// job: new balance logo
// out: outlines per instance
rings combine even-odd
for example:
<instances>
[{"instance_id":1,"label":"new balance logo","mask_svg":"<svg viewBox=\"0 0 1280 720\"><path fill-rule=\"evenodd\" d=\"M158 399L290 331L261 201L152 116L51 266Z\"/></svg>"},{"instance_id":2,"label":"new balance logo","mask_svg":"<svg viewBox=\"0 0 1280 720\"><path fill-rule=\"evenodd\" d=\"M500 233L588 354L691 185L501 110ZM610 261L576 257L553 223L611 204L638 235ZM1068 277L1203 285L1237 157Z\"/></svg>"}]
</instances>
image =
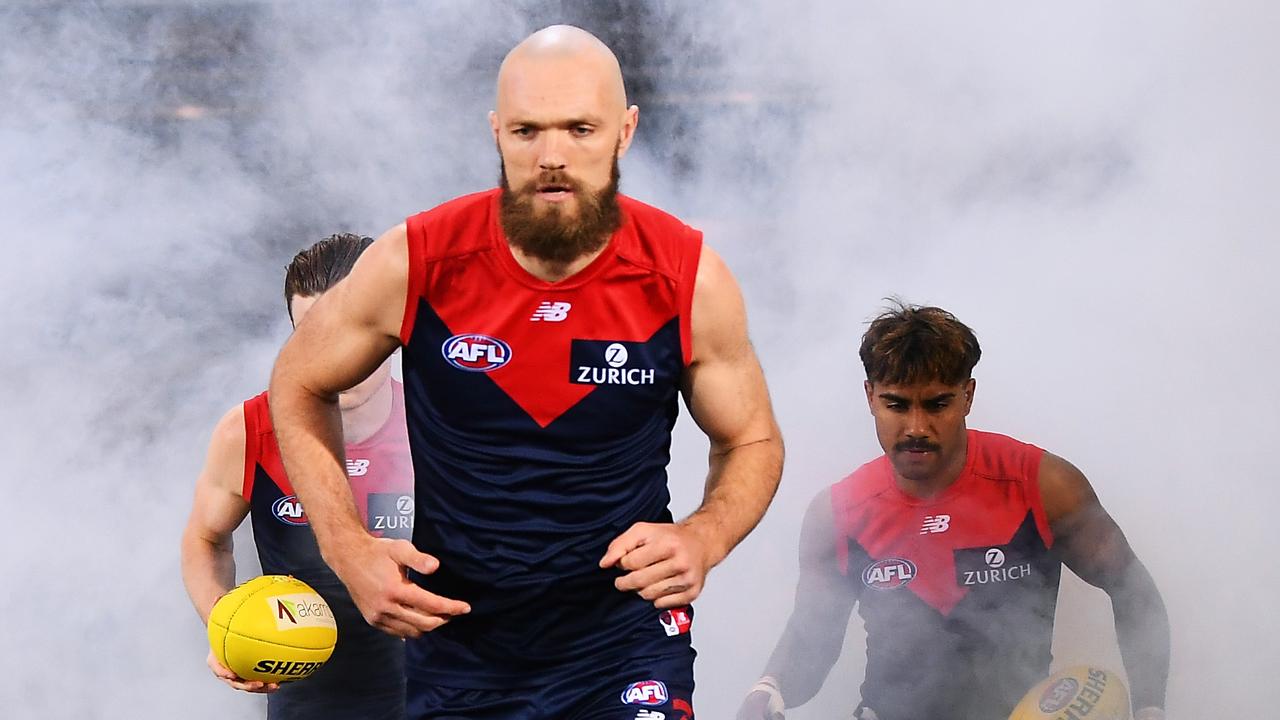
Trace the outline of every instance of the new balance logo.
<instances>
[{"instance_id":1,"label":"new balance logo","mask_svg":"<svg viewBox=\"0 0 1280 720\"><path fill-rule=\"evenodd\" d=\"M942 533L949 529L951 516L946 514L925 516L919 534Z\"/></svg>"},{"instance_id":2,"label":"new balance logo","mask_svg":"<svg viewBox=\"0 0 1280 720\"><path fill-rule=\"evenodd\" d=\"M532 321L560 322L566 319L568 313L571 308L571 304L567 302L555 302L545 301L540 303L530 319Z\"/></svg>"},{"instance_id":3,"label":"new balance logo","mask_svg":"<svg viewBox=\"0 0 1280 720\"><path fill-rule=\"evenodd\" d=\"M357 477L367 475L369 468L371 462L367 459L347 459L346 462L348 476L353 477Z\"/></svg>"}]
</instances>

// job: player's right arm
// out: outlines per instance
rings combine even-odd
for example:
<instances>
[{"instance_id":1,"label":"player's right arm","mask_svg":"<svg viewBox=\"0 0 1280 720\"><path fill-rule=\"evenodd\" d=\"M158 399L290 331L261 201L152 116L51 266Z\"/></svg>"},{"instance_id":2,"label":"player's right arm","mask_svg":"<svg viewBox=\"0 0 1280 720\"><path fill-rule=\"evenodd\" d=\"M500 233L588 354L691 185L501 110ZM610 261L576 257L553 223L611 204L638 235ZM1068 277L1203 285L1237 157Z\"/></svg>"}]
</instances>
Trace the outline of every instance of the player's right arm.
<instances>
[{"instance_id":1,"label":"player's right arm","mask_svg":"<svg viewBox=\"0 0 1280 720\"><path fill-rule=\"evenodd\" d=\"M243 405L238 405L223 416L214 429L203 468L197 480L193 505L181 542L181 566L184 584L201 620L206 623L215 602L235 585L232 534L249 512L249 505L242 495L246 438ZM244 680L217 662L211 651L206 660L212 672L233 688L251 692L271 692L278 688L278 684Z\"/></svg>"},{"instance_id":2,"label":"player's right arm","mask_svg":"<svg viewBox=\"0 0 1280 720\"><path fill-rule=\"evenodd\" d=\"M744 701L737 714L737 720L780 720L784 707L797 707L811 700L818 692L839 656L850 616L857 601L857 586L840 573L836 553L837 537L830 488L817 495L807 511L802 525L799 552L799 574L793 611L759 681Z\"/></svg>"},{"instance_id":3,"label":"player's right arm","mask_svg":"<svg viewBox=\"0 0 1280 720\"><path fill-rule=\"evenodd\" d=\"M207 623L210 612L217 599L234 587L235 581L232 534L249 512L249 505L242 496L246 435L242 405L238 405L223 416L214 429L204 466L197 480L192 510L182 536L181 561L183 580L194 606L202 621Z\"/></svg>"},{"instance_id":4,"label":"player's right arm","mask_svg":"<svg viewBox=\"0 0 1280 720\"><path fill-rule=\"evenodd\" d=\"M346 473L338 393L367 378L397 347L406 302L409 266L406 227L402 224L384 234L363 253L350 274L319 298L282 349L274 367L270 388L272 419L286 472L307 514L324 559L344 583L365 619L377 628L402 637L417 637L470 610L466 603L431 594L406 577L406 567L428 575L439 566L436 558L417 551L409 541L373 538L358 517Z\"/></svg>"}]
</instances>

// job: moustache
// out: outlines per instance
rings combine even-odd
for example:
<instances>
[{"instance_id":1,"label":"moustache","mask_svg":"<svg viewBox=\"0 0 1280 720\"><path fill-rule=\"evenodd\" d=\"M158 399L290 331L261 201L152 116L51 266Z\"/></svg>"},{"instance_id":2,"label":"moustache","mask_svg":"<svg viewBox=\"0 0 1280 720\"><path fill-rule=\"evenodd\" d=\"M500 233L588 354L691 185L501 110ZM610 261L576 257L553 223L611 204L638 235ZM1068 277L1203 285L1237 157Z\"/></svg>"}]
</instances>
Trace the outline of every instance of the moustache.
<instances>
[{"instance_id":1,"label":"moustache","mask_svg":"<svg viewBox=\"0 0 1280 720\"><path fill-rule=\"evenodd\" d=\"M523 195L530 195L542 191L566 191L579 193L584 189L581 181L560 170L541 171L536 177L525 182L521 187L519 192Z\"/></svg>"},{"instance_id":2,"label":"moustache","mask_svg":"<svg viewBox=\"0 0 1280 720\"><path fill-rule=\"evenodd\" d=\"M938 452L942 449L939 445L924 439L918 439L916 440L909 440L898 443L894 445L894 451L899 452L921 451Z\"/></svg>"}]
</instances>

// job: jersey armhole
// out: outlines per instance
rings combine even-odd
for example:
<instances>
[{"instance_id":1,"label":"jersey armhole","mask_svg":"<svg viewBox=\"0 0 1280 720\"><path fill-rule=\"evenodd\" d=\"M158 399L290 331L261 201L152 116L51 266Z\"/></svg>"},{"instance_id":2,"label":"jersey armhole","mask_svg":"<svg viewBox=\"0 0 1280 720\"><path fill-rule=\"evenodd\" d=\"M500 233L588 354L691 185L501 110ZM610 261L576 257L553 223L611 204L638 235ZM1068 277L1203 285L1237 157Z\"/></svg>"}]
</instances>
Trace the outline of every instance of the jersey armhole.
<instances>
[{"instance_id":1,"label":"jersey armhole","mask_svg":"<svg viewBox=\"0 0 1280 720\"><path fill-rule=\"evenodd\" d=\"M1033 448L1024 460L1025 468L1024 476L1027 480L1026 491L1037 528L1044 542L1047 549L1051 549L1054 543L1054 538L1043 502L1039 475L1045 451L1039 448Z\"/></svg>"},{"instance_id":2,"label":"jersey armhole","mask_svg":"<svg viewBox=\"0 0 1280 720\"><path fill-rule=\"evenodd\" d=\"M260 456L260 441L258 431L258 420L256 416L256 404L251 400L243 403L244 426L245 432L245 447L243 465L243 478L241 495L246 502L251 502L258 456Z\"/></svg>"},{"instance_id":3,"label":"jersey armhole","mask_svg":"<svg viewBox=\"0 0 1280 720\"><path fill-rule=\"evenodd\" d=\"M681 267L678 292L679 312L679 328L683 365L687 366L692 362L693 346L691 319L696 280L703 244L703 236L700 231L686 227L687 237L686 255Z\"/></svg>"},{"instance_id":4,"label":"jersey armhole","mask_svg":"<svg viewBox=\"0 0 1280 720\"><path fill-rule=\"evenodd\" d=\"M405 304L400 333L401 346L408 346L413 331L420 299L423 294L425 279L423 256L426 240L426 233L421 213L407 218L405 222L408 263Z\"/></svg>"}]
</instances>

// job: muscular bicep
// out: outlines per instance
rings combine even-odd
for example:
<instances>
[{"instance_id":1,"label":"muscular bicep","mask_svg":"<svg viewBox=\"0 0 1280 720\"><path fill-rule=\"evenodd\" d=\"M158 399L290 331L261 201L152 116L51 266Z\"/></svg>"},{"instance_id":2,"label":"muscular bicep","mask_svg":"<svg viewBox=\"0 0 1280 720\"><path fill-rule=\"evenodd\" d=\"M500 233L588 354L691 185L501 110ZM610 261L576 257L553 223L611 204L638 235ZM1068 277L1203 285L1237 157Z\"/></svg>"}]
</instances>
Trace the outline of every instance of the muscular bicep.
<instances>
[{"instance_id":1,"label":"muscular bicep","mask_svg":"<svg viewBox=\"0 0 1280 720\"><path fill-rule=\"evenodd\" d=\"M1040 488L1046 512L1055 541L1055 549L1064 563L1081 578L1097 587L1109 590L1124 579L1135 558L1127 540L1118 525L1103 507L1089 482L1082 472L1062 458L1046 453L1041 463Z\"/></svg>"},{"instance_id":2,"label":"muscular bicep","mask_svg":"<svg viewBox=\"0 0 1280 720\"><path fill-rule=\"evenodd\" d=\"M277 364L276 380L283 375L291 378L308 391L318 396L332 396L355 385L367 377L397 348L407 293L408 255L405 228L401 225L383 235L362 254L349 275L320 297L296 329L282 351Z\"/></svg>"},{"instance_id":3,"label":"muscular bicep","mask_svg":"<svg viewBox=\"0 0 1280 720\"><path fill-rule=\"evenodd\" d=\"M224 545L249 512L249 505L242 495L246 438L244 421L243 406L239 405L223 416L215 428L210 443L205 463L197 480L191 515L188 522L187 532L213 545Z\"/></svg>"},{"instance_id":4,"label":"muscular bicep","mask_svg":"<svg viewBox=\"0 0 1280 720\"><path fill-rule=\"evenodd\" d=\"M691 313L692 357L686 376L684 392L691 415L710 440L714 452L752 443L777 439L779 433L775 423L762 369L748 338L745 307L739 287L721 258L704 244L696 280Z\"/></svg>"}]
</instances>

